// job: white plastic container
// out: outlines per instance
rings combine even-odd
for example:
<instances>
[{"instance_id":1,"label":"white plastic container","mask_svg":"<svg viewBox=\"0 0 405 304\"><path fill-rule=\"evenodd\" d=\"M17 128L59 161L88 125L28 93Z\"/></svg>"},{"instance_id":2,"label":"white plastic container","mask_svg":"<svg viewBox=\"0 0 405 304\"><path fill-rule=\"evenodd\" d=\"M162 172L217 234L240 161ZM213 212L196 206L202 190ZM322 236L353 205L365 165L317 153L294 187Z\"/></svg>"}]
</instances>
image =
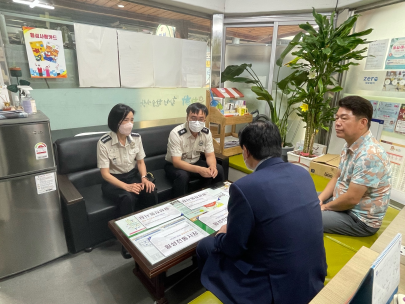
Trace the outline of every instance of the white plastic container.
<instances>
[{"instance_id":1,"label":"white plastic container","mask_svg":"<svg viewBox=\"0 0 405 304\"><path fill-rule=\"evenodd\" d=\"M318 155L320 156L311 157L307 157L297 154L295 154L300 152L300 150L294 150L296 151L287 152L288 163L289 162L298 165L304 168L308 171L309 171L309 167L311 162L312 161L324 155L324 154Z\"/></svg>"}]
</instances>

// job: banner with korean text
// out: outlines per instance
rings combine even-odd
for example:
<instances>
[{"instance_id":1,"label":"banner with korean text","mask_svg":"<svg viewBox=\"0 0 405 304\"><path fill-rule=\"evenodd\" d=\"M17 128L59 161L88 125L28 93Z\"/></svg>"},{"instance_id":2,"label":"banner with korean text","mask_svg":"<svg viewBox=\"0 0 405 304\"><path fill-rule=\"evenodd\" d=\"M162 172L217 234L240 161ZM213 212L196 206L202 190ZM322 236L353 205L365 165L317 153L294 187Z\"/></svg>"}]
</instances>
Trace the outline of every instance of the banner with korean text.
<instances>
[{"instance_id":1,"label":"banner with korean text","mask_svg":"<svg viewBox=\"0 0 405 304\"><path fill-rule=\"evenodd\" d=\"M23 27L24 36L31 77L34 78L67 78L66 62L64 52L62 35L61 31L38 28L27 27Z\"/></svg>"}]
</instances>

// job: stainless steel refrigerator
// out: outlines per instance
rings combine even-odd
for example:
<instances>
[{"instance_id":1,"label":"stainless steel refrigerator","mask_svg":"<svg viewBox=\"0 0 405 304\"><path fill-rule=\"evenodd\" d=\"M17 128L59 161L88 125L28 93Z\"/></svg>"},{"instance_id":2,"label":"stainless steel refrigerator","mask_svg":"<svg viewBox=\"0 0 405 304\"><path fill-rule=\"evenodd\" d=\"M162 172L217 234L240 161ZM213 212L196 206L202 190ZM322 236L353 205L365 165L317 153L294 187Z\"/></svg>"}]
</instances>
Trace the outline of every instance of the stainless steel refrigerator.
<instances>
[{"instance_id":1,"label":"stainless steel refrigerator","mask_svg":"<svg viewBox=\"0 0 405 304\"><path fill-rule=\"evenodd\" d=\"M49 120L43 113L39 112L26 118L0 120L0 279L37 266L67 254L67 248L63 226L59 193L57 189L56 170L50 132Z\"/></svg>"}]
</instances>

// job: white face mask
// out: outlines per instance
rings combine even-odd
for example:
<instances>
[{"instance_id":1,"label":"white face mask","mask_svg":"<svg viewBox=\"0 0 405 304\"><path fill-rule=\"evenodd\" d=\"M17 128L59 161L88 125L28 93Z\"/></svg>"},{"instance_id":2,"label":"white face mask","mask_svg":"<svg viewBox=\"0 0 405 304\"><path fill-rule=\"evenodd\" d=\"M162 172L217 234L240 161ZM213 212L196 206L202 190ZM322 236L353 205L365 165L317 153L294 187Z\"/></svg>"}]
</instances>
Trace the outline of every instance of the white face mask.
<instances>
[{"instance_id":1,"label":"white face mask","mask_svg":"<svg viewBox=\"0 0 405 304\"><path fill-rule=\"evenodd\" d=\"M249 166L246 161L244 155L245 154L243 149L242 154L245 165L249 170L253 171L256 169L254 168L249 167Z\"/></svg>"},{"instance_id":2,"label":"white face mask","mask_svg":"<svg viewBox=\"0 0 405 304\"><path fill-rule=\"evenodd\" d=\"M133 124L129 122L125 124L121 124L119 127L118 131L123 135L128 136L130 135L133 128Z\"/></svg>"},{"instance_id":3,"label":"white face mask","mask_svg":"<svg viewBox=\"0 0 405 304\"><path fill-rule=\"evenodd\" d=\"M205 124L205 122L195 121L189 121L189 127L192 132L199 132L204 128Z\"/></svg>"}]
</instances>

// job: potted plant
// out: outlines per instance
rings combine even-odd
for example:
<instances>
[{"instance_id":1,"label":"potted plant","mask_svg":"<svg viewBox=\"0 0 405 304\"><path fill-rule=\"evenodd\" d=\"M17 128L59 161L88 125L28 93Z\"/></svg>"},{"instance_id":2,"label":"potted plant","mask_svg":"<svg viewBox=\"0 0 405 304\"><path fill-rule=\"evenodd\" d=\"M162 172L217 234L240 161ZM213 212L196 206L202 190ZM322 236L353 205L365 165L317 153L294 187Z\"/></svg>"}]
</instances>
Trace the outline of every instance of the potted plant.
<instances>
[{"instance_id":1,"label":"potted plant","mask_svg":"<svg viewBox=\"0 0 405 304\"><path fill-rule=\"evenodd\" d=\"M301 102L296 95L298 91L293 91L294 88L302 86L303 83L307 78L308 71L299 71L292 76L284 79L280 82L278 82L278 76L276 83L277 86L275 99L274 101L271 94L265 88L252 68L252 64L244 63L240 65L228 65L221 75L222 82L229 81L239 83L243 83L252 84L251 89L257 96L257 99L266 101L270 109L270 120L277 125L279 129L282 141L283 152L286 156L287 151L292 150L292 144L287 142L286 139L288 128L288 118L296 109L295 105ZM283 61L285 57L292 49L294 45L289 45L282 53L277 61L278 71L279 76L280 69L283 65ZM246 71L251 77L241 77L240 75ZM286 101L286 108L282 113L282 103ZM293 92L292 96L288 97L292 91ZM295 37L294 39L299 39L299 37Z\"/></svg>"},{"instance_id":2,"label":"potted plant","mask_svg":"<svg viewBox=\"0 0 405 304\"><path fill-rule=\"evenodd\" d=\"M335 13L331 15L330 20L325 16L318 14L313 8L313 14L315 21L319 27L317 31L308 23L299 25L305 32L299 32L289 44L291 50L295 47L298 49L291 54L297 57L288 64L295 71L283 80L287 83L298 74L303 76L302 72L306 70L305 79L302 86L291 87L289 90L302 104L298 110L298 114L306 124L306 130L303 150L301 155L311 157L311 154L315 136L321 128L329 132L329 123L333 120L336 109L330 106L333 94L342 90L334 76L338 73L348 70L350 66L359 64L355 62L364 59L363 54L368 48L356 49L360 45L370 43L361 37L372 33L372 28L361 32L350 34L359 15L354 15L339 26L335 28L334 23Z\"/></svg>"}]
</instances>

